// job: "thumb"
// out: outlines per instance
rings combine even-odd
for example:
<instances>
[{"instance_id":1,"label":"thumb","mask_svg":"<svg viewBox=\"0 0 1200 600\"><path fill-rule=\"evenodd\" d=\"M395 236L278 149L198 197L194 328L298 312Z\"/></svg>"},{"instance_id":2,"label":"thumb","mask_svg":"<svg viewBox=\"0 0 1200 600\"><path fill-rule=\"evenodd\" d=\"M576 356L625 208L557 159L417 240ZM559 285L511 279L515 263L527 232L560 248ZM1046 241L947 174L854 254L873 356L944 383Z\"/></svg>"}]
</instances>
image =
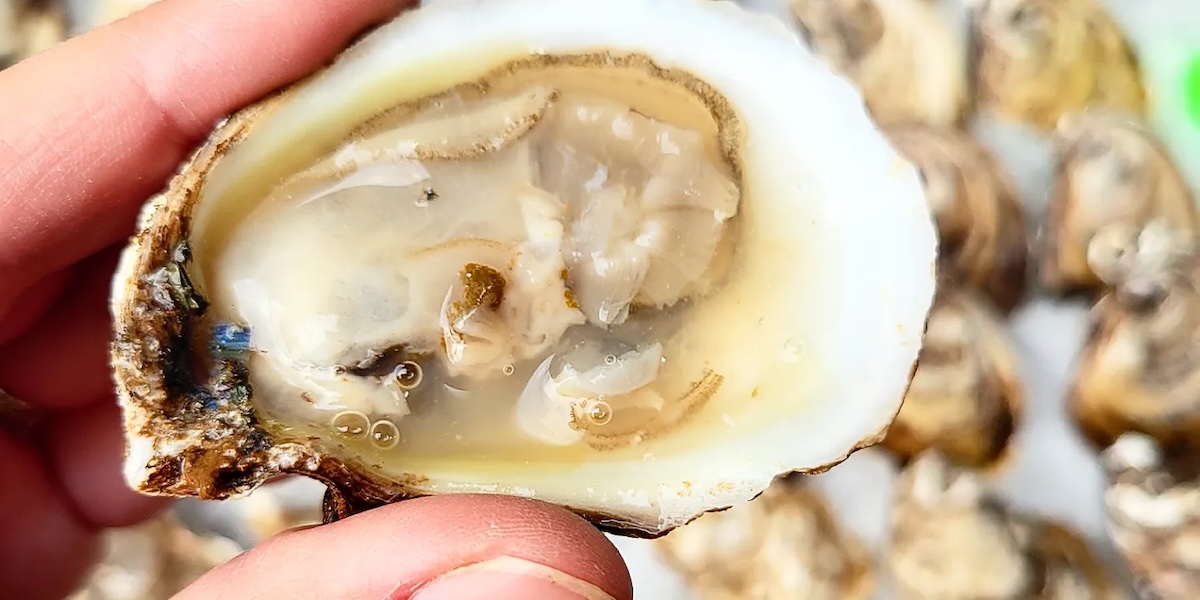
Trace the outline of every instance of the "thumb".
<instances>
[{"instance_id":1,"label":"thumb","mask_svg":"<svg viewBox=\"0 0 1200 600\"><path fill-rule=\"evenodd\" d=\"M332 524L281 534L209 573L176 596L175 600L267 599L394 600L508 600L632 600L632 586L628 570L614 546L588 523L563 509L528 500L498 496L463 496L415 499L375 509Z\"/></svg>"}]
</instances>

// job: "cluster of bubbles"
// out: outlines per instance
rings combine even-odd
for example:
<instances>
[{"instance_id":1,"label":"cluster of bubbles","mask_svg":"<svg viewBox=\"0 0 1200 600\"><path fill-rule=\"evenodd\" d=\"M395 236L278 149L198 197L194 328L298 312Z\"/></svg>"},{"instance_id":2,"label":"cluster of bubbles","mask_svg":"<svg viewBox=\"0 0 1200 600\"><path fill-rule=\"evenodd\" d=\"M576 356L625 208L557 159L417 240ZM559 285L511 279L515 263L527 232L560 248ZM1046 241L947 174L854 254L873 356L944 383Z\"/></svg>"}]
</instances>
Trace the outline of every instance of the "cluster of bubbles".
<instances>
[{"instance_id":1,"label":"cluster of bubbles","mask_svg":"<svg viewBox=\"0 0 1200 600\"><path fill-rule=\"evenodd\" d=\"M372 421L367 414L357 411L343 411L334 416L331 424L339 434L351 439L369 439L374 446L383 450L391 449L397 445L400 439L400 433L398 427L393 421L386 419L379 419Z\"/></svg>"}]
</instances>

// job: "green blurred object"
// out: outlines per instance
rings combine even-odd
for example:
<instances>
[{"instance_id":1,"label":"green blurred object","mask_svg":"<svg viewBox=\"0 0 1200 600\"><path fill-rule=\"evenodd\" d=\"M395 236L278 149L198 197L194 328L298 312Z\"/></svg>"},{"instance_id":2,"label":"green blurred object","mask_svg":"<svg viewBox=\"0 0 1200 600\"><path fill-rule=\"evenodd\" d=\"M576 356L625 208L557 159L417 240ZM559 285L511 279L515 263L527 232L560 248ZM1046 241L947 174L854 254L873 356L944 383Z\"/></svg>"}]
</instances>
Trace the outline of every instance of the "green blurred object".
<instances>
[{"instance_id":1,"label":"green blurred object","mask_svg":"<svg viewBox=\"0 0 1200 600\"><path fill-rule=\"evenodd\" d=\"M1200 127L1200 51L1189 60L1184 68L1183 81L1184 103L1184 109L1192 121L1193 125Z\"/></svg>"}]
</instances>

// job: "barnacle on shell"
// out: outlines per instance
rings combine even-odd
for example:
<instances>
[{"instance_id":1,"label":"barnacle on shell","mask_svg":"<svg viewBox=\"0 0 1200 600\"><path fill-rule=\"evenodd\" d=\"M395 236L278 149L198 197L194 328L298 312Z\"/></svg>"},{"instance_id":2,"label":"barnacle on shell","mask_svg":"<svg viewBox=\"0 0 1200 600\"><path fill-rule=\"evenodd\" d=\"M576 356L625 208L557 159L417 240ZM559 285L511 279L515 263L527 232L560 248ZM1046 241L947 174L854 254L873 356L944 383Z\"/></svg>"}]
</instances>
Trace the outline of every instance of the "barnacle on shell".
<instances>
[{"instance_id":1,"label":"barnacle on shell","mask_svg":"<svg viewBox=\"0 0 1200 600\"><path fill-rule=\"evenodd\" d=\"M1192 600L1200 589L1200 455L1193 449L1165 450L1151 438L1142 434L1130 433L1123 436L1104 452L1104 465L1108 480L1104 498L1110 536L1133 573L1135 584L1142 597L1163 600Z\"/></svg>"},{"instance_id":2,"label":"barnacle on shell","mask_svg":"<svg viewBox=\"0 0 1200 600\"><path fill-rule=\"evenodd\" d=\"M1087 108L1102 107L1127 110L1139 115L1145 113L1147 100L1137 59L1120 29L1098 0L980 0L974 11L972 35L974 79L976 103L980 109L1047 130L1053 129L1062 116Z\"/></svg>"},{"instance_id":3,"label":"barnacle on shell","mask_svg":"<svg viewBox=\"0 0 1200 600\"><path fill-rule=\"evenodd\" d=\"M925 0L790 0L794 21L811 48L834 69L849 77L860 89L873 116L882 123L924 123L939 126L960 125L965 117L967 100L966 46L943 18L935 3Z\"/></svg>"},{"instance_id":4,"label":"barnacle on shell","mask_svg":"<svg viewBox=\"0 0 1200 600\"><path fill-rule=\"evenodd\" d=\"M1091 330L1080 359L1071 392L1071 411L1085 435L1099 447L1107 447L1125 432L1143 432L1165 444L1200 447L1200 257L1193 254L1171 253L1170 229L1153 227L1143 231L1134 243L1128 245L1113 270L1120 278L1116 287L1093 307Z\"/></svg>"},{"instance_id":5,"label":"barnacle on shell","mask_svg":"<svg viewBox=\"0 0 1200 600\"><path fill-rule=\"evenodd\" d=\"M987 301L971 291L943 282L935 300L918 366L902 407L884 441L886 448L907 460L930 448L937 448L957 463L977 467L990 466L1003 458L1020 418L1023 392L1016 370L1016 360L1000 317Z\"/></svg>"},{"instance_id":6,"label":"barnacle on shell","mask_svg":"<svg viewBox=\"0 0 1200 600\"><path fill-rule=\"evenodd\" d=\"M1169 238L1153 233L1165 246L1159 250L1143 249L1143 258L1150 258L1147 252L1164 253L1178 247L1186 251L1194 245L1200 229L1200 218L1191 192L1165 149L1143 123L1128 114L1115 111L1088 111L1063 120L1055 135L1057 166L1040 266L1041 283L1052 292L1063 294L1079 292L1096 294L1116 284L1122 267L1117 264L1146 227L1162 230Z\"/></svg>"},{"instance_id":7,"label":"barnacle on shell","mask_svg":"<svg viewBox=\"0 0 1200 600\"><path fill-rule=\"evenodd\" d=\"M980 474L953 465L941 454L931 450L911 463L899 477L893 509L887 561L897 584L900 599L909 600L956 598L987 598L991 600L1115 600L1127 598L1118 581L1080 535L1065 526L1014 511L992 496Z\"/></svg>"},{"instance_id":8,"label":"barnacle on shell","mask_svg":"<svg viewBox=\"0 0 1200 600\"><path fill-rule=\"evenodd\" d=\"M822 497L794 477L778 481L757 499L722 512L709 514L654 542L667 563L685 577L699 600L789 600L797 598L816 600L866 600L875 589L874 565L863 543L838 523Z\"/></svg>"},{"instance_id":9,"label":"barnacle on shell","mask_svg":"<svg viewBox=\"0 0 1200 600\"><path fill-rule=\"evenodd\" d=\"M1027 268L1029 249L1025 213L1013 183L992 154L966 132L957 129L919 125L889 127L888 134L899 151L916 166L921 174L930 206L937 220L940 242L939 272L958 284L981 290L1004 314L1012 311L1023 299L1027 286Z\"/></svg>"}]
</instances>

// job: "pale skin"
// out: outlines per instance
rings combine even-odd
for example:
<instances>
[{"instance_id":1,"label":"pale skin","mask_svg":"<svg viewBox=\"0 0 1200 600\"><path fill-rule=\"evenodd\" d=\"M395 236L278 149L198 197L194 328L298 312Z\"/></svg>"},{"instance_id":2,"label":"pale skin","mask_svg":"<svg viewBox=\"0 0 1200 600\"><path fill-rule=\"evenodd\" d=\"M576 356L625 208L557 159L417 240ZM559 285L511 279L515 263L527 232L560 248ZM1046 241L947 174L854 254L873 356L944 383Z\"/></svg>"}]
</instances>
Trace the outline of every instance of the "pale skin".
<instances>
[{"instance_id":1,"label":"pale skin","mask_svg":"<svg viewBox=\"0 0 1200 600\"><path fill-rule=\"evenodd\" d=\"M117 253L131 234L139 206L162 187L180 163L224 115L316 69L365 28L388 18L408 3L395 0L166 0L125 20L73 40L0 73L0 293L0 388L48 415L45 431L25 438L0 427L0 596L33 600L60 598L76 585L95 558L102 530L137 523L164 509L165 502L129 491L120 475L123 441L106 358L111 327L106 302ZM633 598L629 574L615 548L594 528L565 510L530 501L485 495L419 499L372 511L329 526L285 533L208 574L177 598L404 599L473 598ZM482 568L446 574L473 564Z\"/></svg>"}]
</instances>

